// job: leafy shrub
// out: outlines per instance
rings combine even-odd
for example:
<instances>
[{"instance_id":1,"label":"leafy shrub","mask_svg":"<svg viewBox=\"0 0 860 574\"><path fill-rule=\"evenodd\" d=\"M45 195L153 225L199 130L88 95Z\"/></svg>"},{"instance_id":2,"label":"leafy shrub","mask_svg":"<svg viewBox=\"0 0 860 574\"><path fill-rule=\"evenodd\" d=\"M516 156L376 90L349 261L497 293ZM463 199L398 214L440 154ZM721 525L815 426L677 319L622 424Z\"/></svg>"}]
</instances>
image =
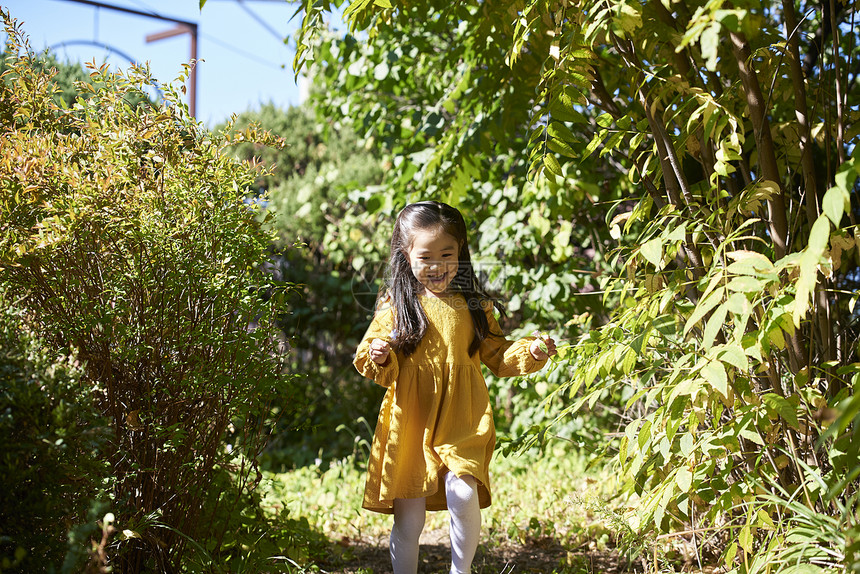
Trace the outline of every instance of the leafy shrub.
<instances>
[{"instance_id":1,"label":"leafy shrub","mask_svg":"<svg viewBox=\"0 0 860 574\"><path fill-rule=\"evenodd\" d=\"M28 330L39 333L50 346L73 352L83 366L81 380L98 411L110 420L111 437L100 453L112 473L108 487L115 507L117 535L108 549L115 572L177 571L187 548L201 540L217 540L211 553L217 557L226 523L218 518L225 499L209 497L209 490L228 476L236 496L255 485L258 458L266 439L273 404L289 405L290 379L283 374L276 318L284 299L285 285L276 283L265 270L273 237L258 221L256 203L247 199L257 174L249 165L236 162L225 150L237 139L275 145L275 139L249 131L231 137L210 133L189 116L178 89L165 87L165 103L134 105L152 81L146 69L134 68L123 74L94 68L91 82L77 85L82 95L69 110L55 104L51 71L38 66L4 11L10 53L0 87L0 219L0 280L20 304Z\"/></svg>"},{"instance_id":2,"label":"leafy shrub","mask_svg":"<svg viewBox=\"0 0 860 574\"><path fill-rule=\"evenodd\" d=\"M361 378L352 365L352 354L368 323L376 286L374 282L385 247L381 232L374 235L374 220L368 220L359 198L376 184L381 174L380 162L358 144L356 136L347 130L326 125L315 118L311 109L305 106L282 110L268 104L257 111L249 111L236 117L234 129L258 126L284 139L283 148L265 148L248 143L237 145L234 152L243 160L257 159L273 167L270 175L258 179L258 185L267 194L266 213L281 245L291 246L274 258L274 274L298 286L288 295L288 311L279 316L279 324L290 344L289 371L302 374L305 382L299 387L305 408L299 420L282 419L281 428L267 450L264 462L269 468L278 469L341 458L352 450L352 437L335 429L363 417L374 421L383 389ZM294 426L302 426L299 432L288 432Z\"/></svg>"},{"instance_id":3,"label":"leafy shrub","mask_svg":"<svg viewBox=\"0 0 860 574\"><path fill-rule=\"evenodd\" d=\"M5 486L0 490L0 572L12 567L17 571L56 571L63 564L68 550L67 531L74 525L86 522L88 509L93 501L108 502L105 487L110 468L98 455L108 441L107 420L94 408L92 396L81 381L82 370L74 357L53 355L22 323L21 318L7 299L0 297L0 415L0 472ZM86 545L78 545L71 554L69 564L81 567L80 558L86 558Z\"/></svg>"}]
</instances>

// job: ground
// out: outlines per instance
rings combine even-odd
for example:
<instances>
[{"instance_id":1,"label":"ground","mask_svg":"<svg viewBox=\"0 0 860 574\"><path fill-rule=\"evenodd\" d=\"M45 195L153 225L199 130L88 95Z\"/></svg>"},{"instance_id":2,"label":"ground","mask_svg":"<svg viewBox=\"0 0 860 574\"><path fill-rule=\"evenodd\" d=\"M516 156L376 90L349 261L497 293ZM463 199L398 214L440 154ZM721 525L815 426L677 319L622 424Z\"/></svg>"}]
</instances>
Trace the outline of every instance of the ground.
<instances>
[{"instance_id":1,"label":"ground","mask_svg":"<svg viewBox=\"0 0 860 574\"><path fill-rule=\"evenodd\" d=\"M714 569L700 570L693 545L678 537L660 544L660 565L656 569L653 562L654 537L639 536L630 524L635 519L636 500L619 494L615 474L608 469L586 470L587 457L561 446L519 456L499 457L494 461L493 504L482 511L482 542L472 567L472 574L614 574L692 572L713 573ZM392 516L361 510L365 473L363 465L351 458L333 463L326 469L306 467L283 473L268 473L262 484L265 507L273 513L287 511L291 517L300 517L330 542L322 557L314 556L314 564L321 572L348 574L390 574L392 569L387 548ZM419 574L446 574L451 565L446 512L429 512L421 542ZM644 552L632 562L617 548L626 544Z\"/></svg>"},{"instance_id":2,"label":"ground","mask_svg":"<svg viewBox=\"0 0 860 574\"><path fill-rule=\"evenodd\" d=\"M528 540L523 544L506 543L498 546L480 545L472 569L472 574L569 573L585 574L598 573L617 574L633 572L626 561L611 553L587 550L569 551L550 537ZM357 540L343 537L339 542L339 551L334 553L330 563L319 565L327 572L336 572L344 574L391 574L391 567L386 536L375 539ZM450 566L450 552L447 529L436 529L423 532L421 540L419 574L446 574Z\"/></svg>"}]
</instances>

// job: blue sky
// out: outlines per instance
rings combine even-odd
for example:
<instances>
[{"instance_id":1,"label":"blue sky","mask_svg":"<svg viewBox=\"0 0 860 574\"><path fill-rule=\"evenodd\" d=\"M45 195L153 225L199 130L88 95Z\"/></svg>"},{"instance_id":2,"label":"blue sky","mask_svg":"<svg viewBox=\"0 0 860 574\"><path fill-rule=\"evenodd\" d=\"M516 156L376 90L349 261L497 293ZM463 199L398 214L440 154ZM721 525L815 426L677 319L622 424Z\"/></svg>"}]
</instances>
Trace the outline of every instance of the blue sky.
<instances>
[{"instance_id":1,"label":"blue sky","mask_svg":"<svg viewBox=\"0 0 860 574\"><path fill-rule=\"evenodd\" d=\"M208 0L201 12L198 0L98 0L102 3L198 23L198 58L204 61L199 64L197 91L197 117L210 127L227 119L231 114L258 108L261 104L271 102L283 108L300 103L301 95L292 70L293 48L282 41L284 37L295 32L301 16L291 19L297 7L282 0ZM136 16L66 0L0 0L0 4L21 22L34 50L51 48L61 60L106 62L117 67L128 67L129 61L123 54L139 62L148 61L156 80L172 83L190 57L190 36L185 34L149 43L145 42L145 36L174 28L174 23L153 18ZM109 45L114 51L108 50L93 43Z\"/></svg>"}]
</instances>

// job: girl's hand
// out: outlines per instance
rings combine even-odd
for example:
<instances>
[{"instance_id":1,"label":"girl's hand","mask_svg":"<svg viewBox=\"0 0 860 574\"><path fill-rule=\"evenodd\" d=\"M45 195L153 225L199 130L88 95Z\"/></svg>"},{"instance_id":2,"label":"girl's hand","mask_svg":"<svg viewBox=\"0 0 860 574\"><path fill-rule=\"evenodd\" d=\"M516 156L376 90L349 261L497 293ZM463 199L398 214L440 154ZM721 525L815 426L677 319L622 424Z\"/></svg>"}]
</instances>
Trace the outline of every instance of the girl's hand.
<instances>
[{"instance_id":1,"label":"girl's hand","mask_svg":"<svg viewBox=\"0 0 860 574\"><path fill-rule=\"evenodd\" d=\"M385 364L388 360L390 352L390 344L386 341L377 338L372 340L370 344L369 353L371 360L380 365Z\"/></svg>"},{"instance_id":2,"label":"girl's hand","mask_svg":"<svg viewBox=\"0 0 860 574\"><path fill-rule=\"evenodd\" d=\"M531 354L536 360L541 361L545 360L557 354L555 342L549 335L536 331L532 334L537 338L530 345L529 350Z\"/></svg>"}]
</instances>

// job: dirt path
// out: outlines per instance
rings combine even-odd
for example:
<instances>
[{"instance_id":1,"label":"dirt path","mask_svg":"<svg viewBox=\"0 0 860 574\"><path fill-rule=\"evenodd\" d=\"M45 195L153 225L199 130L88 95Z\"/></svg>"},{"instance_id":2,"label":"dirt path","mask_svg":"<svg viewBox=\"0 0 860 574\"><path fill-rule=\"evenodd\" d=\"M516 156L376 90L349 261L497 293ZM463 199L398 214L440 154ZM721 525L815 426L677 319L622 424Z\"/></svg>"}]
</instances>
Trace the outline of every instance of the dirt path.
<instances>
[{"instance_id":1,"label":"dirt path","mask_svg":"<svg viewBox=\"0 0 860 574\"><path fill-rule=\"evenodd\" d=\"M629 572L626 562L609 553L581 551L569 551L549 537L527 541L524 545L507 544L500 546L480 545L472 569L472 574L510 574L533 573L550 574L554 572L570 574L623 574ZM391 574L391 568L387 540L383 537L376 540L362 540L344 539L339 542L329 564L319 564L325 572L348 574ZM419 574L446 574L450 566L450 552L447 529L424 532L421 538Z\"/></svg>"}]
</instances>

